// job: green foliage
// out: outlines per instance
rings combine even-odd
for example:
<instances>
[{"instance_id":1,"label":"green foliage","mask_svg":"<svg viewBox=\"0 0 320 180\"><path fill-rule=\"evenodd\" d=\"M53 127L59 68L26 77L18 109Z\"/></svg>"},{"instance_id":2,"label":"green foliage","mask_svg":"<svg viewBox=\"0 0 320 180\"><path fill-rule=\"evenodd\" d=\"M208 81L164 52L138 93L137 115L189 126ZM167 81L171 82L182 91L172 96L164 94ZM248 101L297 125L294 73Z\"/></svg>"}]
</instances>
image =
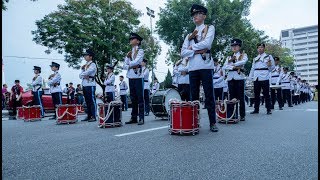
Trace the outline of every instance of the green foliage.
<instances>
[{"instance_id":1,"label":"green foliage","mask_svg":"<svg viewBox=\"0 0 320 180\"><path fill-rule=\"evenodd\" d=\"M166 89L167 88L171 88L172 86L172 76L170 71L168 70L167 74L164 81L162 82L164 83L160 83L164 86L162 87Z\"/></svg>"},{"instance_id":2,"label":"green foliage","mask_svg":"<svg viewBox=\"0 0 320 180\"><path fill-rule=\"evenodd\" d=\"M251 66L252 59L256 56L257 52L256 48L256 44L265 40L268 38L263 34L265 32L254 29L250 22L245 17L249 15L249 9L251 4L251 0L205 0L205 6L208 10L207 17L204 24L212 24L215 28L215 39L214 39L211 51L213 56L217 57L224 62L227 56L231 54L230 43L231 39L238 38L243 41L243 45L242 49L247 53L249 60L245 67L247 69L246 73L248 73ZM171 46L168 55L169 57L166 63L168 64L173 63L180 59L180 48L186 35L192 32L195 27L190 15L190 9L193 4L204 4L199 0L194 1L192 0L168 0L164 8L160 9L159 20L157 23L157 31L162 39Z\"/></svg>"},{"instance_id":3,"label":"green foliage","mask_svg":"<svg viewBox=\"0 0 320 180\"><path fill-rule=\"evenodd\" d=\"M66 5L58 5L58 10L47 15L43 19L36 21L37 30L31 32L34 36L33 40L38 44L48 47L45 53L49 53L53 50L57 50L60 54L65 53L65 60L69 66L74 68L79 69L82 58L82 53L88 48L92 49L95 53L94 59L98 66L98 72L96 78L97 83L104 89L103 81L105 74L105 67L106 63L111 64L123 59L131 48L129 44L129 33L137 31L143 37L142 46L146 47L151 43L153 48L145 48L145 57L154 58L160 53L160 48L158 42L153 39L150 35L150 31L145 27L137 27L140 23L138 19L141 14L141 12L133 8L132 3L122 0L118 0L111 2L108 0L83 0L79 1L73 0L66 0ZM116 73L121 70L115 69Z\"/></svg>"}]
</instances>

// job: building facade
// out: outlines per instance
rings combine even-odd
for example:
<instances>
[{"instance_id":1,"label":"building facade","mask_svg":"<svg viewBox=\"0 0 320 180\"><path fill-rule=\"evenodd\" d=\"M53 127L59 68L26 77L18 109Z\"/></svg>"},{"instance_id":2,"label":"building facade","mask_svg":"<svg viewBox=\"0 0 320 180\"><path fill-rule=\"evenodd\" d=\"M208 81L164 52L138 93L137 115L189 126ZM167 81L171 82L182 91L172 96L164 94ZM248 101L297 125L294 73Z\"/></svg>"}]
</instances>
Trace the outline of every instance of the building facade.
<instances>
[{"instance_id":1,"label":"building facade","mask_svg":"<svg viewBox=\"0 0 320 180\"><path fill-rule=\"evenodd\" d=\"M315 85L313 84L318 84L318 25L313 25L315 26L310 26L298 28L289 29L281 31L280 39L282 47L289 48L294 58L295 71L302 77L300 78L307 80L310 84Z\"/></svg>"}]
</instances>

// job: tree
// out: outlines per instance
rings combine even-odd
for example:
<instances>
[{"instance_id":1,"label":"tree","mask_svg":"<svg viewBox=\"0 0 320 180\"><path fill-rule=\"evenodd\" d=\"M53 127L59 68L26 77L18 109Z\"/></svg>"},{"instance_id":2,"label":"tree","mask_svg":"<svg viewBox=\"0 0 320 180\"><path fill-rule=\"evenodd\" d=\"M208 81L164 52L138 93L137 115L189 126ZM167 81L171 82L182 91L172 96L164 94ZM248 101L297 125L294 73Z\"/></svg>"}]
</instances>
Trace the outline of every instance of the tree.
<instances>
[{"instance_id":1,"label":"tree","mask_svg":"<svg viewBox=\"0 0 320 180\"><path fill-rule=\"evenodd\" d=\"M106 63L112 64L119 60L123 60L127 53L131 48L128 43L129 33L133 31L139 32L144 39L141 44L153 44L152 48L145 49L145 55L151 57L157 56L160 52L160 48L157 41L152 38L149 31L146 27L137 27L140 23L138 19L141 14L141 12L133 8L133 6L130 2L119 0L111 2L110 0L83 0L79 1L73 0L66 0L66 5L58 5L58 10L47 15L43 19L36 21L37 30L31 32L34 36L33 40L38 44L48 47L45 53L49 53L53 50L57 50L61 54L65 53L65 60L69 66L79 70L83 51L88 48L92 49L95 53L94 59L96 62L98 70L95 79L102 88L104 93L105 86L102 84L105 77L105 69ZM115 68L115 71L120 71L119 69Z\"/></svg>"},{"instance_id":2,"label":"tree","mask_svg":"<svg viewBox=\"0 0 320 180\"><path fill-rule=\"evenodd\" d=\"M281 46L281 42L277 40L273 39L272 39L268 41L266 45L266 53L270 54L274 57L276 56L280 58L280 63L282 67L288 67L290 72L294 70L294 59L292 55L291 54L290 49L286 48L282 48Z\"/></svg>"},{"instance_id":3,"label":"tree","mask_svg":"<svg viewBox=\"0 0 320 180\"><path fill-rule=\"evenodd\" d=\"M244 17L249 16L249 9L251 4L251 0L206 0L205 5L208 10L207 16L205 24L213 24L215 27L215 37L211 49L212 55L224 61L229 54L231 53L230 44L231 39L238 38L243 40L243 49L247 54L250 60L245 64L246 74L248 75L252 60L257 54L256 45L260 42L264 41L268 38L263 34L265 32L254 29L249 20ZM180 49L182 43L187 34L191 33L195 27L191 20L190 13L190 8L194 3L203 5L202 1L198 0L195 1L191 0L168 0L165 7L160 9L159 20L156 27L161 39L170 45L170 49L168 53L169 58L167 63L173 62L174 63L179 59Z\"/></svg>"},{"instance_id":4,"label":"tree","mask_svg":"<svg viewBox=\"0 0 320 180\"><path fill-rule=\"evenodd\" d=\"M2 0L2 10L7 10L7 8L5 4L9 2L9 0ZM33 1L38 1L36 0L30 0Z\"/></svg>"},{"instance_id":5,"label":"tree","mask_svg":"<svg viewBox=\"0 0 320 180\"><path fill-rule=\"evenodd\" d=\"M166 88L172 88L172 76L170 71L168 70L167 74L164 81L163 82L163 87Z\"/></svg>"}]
</instances>

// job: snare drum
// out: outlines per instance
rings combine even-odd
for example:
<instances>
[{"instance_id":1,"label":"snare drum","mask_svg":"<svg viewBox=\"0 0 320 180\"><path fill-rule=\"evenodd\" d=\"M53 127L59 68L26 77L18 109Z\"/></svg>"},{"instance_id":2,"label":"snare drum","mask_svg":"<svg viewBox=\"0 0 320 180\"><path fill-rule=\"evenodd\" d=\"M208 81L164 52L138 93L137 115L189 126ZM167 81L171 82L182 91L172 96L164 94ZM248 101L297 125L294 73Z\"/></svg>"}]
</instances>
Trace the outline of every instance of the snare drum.
<instances>
[{"instance_id":1,"label":"snare drum","mask_svg":"<svg viewBox=\"0 0 320 180\"><path fill-rule=\"evenodd\" d=\"M239 100L234 101L224 100L226 101L218 100L220 101L216 101L216 111L217 119L219 123L225 123L227 124L229 122L233 123L237 123L240 121L239 110Z\"/></svg>"},{"instance_id":2,"label":"snare drum","mask_svg":"<svg viewBox=\"0 0 320 180\"><path fill-rule=\"evenodd\" d=\"M59 124L63 124L61 123L68 124L77 122L77 106L74 104L64 104L62 105L57 105L56 114L57 119L56 123Z\"/></svg>"},{"instance_id":3,"label":"snare drum","mask_svg":"<svg viewBox=\"0 0 320 180\"><path fill-rule=\"evenodd\" d=\"M102 103L98 104L99 120L99 126L97 127L103 128L114 127L118 127L122 126L122 121L121 123L122 115L122 102L120 101L112 101L109 103L102 104L104 103Z\"/></svg>"},{"instance_id":4,"label":"snare drum","mask_svg":"<svg viewBox=\"0 0 320 180\"><path fill-rule=\"evenodd\" d=\"M83 105L77 104L79 105L76 105L78 113L79 114L84 114L85 113Z\"/></svg>"},{"instance_id":5,"label":"snare drum","mask_svg":"<svg viewBox=\"0 0 320 180\"><path fill-rule=\"evenodd\" d=\"M170 99L174 99L181 100L181 97L178 91L174 89L168 89L164 90L160 90L153 94L153 95L151 98L151 110L156 117L168 117L169 107L169 103Z\"/></svg>"},{"instance_id":6,"label":"snare drum","mask_svg":"<svg viewBox=\"0 0 320 180\"><path fill-rule=\"evenodd\" d=\"M22 107L17 107L17 112L16 119L19 119L23 120L24 118L24 106Z\"/></svg>"},{"instance_id":7,"label":"snare drum","mask_svg":"<svg viewBox=\"0 0 320 180\"><path fill-rule=\"evenodd\" d=\"M192 135L198 134L200 125L199 106L199 101L185 102L187 101L171 101L170 103L169 124L169 130L170 134L187 134L192 133Z\"/></svg>"},{"instance_id":8,"label":"snare drum","mask_svg":"<svg viewBox=\"0 0 320 180\"><path fill-rule=\"evenodd\" d=\"M24 107L23 112L24 121L27 122L39 120L41 120L41 109L40 105L36 105L32 106L29 107L27 106Z\"/></svg>"}]
</instances>

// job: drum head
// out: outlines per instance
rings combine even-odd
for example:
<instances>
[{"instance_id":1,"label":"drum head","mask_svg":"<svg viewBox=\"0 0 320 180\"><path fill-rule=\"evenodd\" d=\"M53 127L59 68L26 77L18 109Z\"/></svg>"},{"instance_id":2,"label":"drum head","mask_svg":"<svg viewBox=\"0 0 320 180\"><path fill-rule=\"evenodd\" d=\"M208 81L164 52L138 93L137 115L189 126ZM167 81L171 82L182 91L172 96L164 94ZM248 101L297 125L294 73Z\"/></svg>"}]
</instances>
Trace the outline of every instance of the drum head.
<instances>
[{"instance_id":1,"label":"drum head","mask_svg":"<svg viewBox=\"0 0 320 180\"><path fill-rule=\"evenodd\" d=\"M169 108L169 101L172 99L176 99L180 101L181 101L181 97L179 93L179 92L174 89L168 89L167 91L166 89L165 100L165 108L168 113L170 109Z\"/></svg>"}]
</instances>

